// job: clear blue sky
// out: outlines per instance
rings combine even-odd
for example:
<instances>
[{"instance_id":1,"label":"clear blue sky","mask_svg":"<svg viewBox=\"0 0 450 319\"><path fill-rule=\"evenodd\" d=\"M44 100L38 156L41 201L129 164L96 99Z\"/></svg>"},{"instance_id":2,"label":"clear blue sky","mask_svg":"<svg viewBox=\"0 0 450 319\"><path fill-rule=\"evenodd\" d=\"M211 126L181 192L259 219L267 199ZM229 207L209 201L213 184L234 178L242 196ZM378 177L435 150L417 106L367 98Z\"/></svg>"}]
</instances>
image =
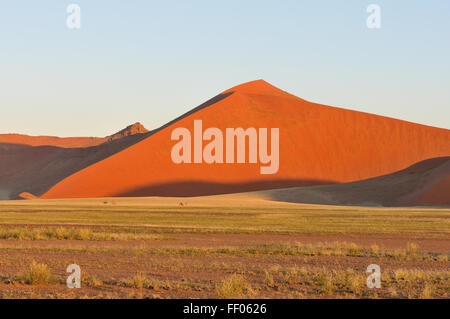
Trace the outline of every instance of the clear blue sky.
<instances>
[{"instance_id":1,"label":"clear blue sky","mask_svg":"<svg viewBox=\"0 0 450 319\"><path fill-rule=\"evenodd\" d=\"M16 0L0 2L0 133L16 132L35 135L84 136L105 136L139 120L149 129L158 127L222 91L240 83L261 78L287 91L310 101L358 110L450 129L450 1L436 0L389 0L383 1L339 0L298 0L266 1L262 0L192 1L46 0ZM72 2L81 6L81 30L69 30L66 26L66 8ZM368 29L366 7L372 3L380 4L382 11L382 29Z\"/></svg>"}]
</instances>

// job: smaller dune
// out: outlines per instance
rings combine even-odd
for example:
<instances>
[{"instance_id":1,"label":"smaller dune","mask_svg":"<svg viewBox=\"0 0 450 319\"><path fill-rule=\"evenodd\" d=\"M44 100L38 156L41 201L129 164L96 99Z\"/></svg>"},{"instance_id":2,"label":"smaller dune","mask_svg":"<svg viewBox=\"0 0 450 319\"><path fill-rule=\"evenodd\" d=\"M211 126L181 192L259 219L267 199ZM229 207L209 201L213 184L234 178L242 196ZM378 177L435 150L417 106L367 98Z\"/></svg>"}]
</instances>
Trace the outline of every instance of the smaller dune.
<instances>
[{"instance_id":1,"label":"smaller dune","mask_svg":"<svg viewBox=\"0 0 450 319\"><path fill-rule=\"evenodd\" d=\"M305 187L299 187L249 193L253 196L275 201L310 204L337 205L374 206L450 206L450 157L440 157L422 161L405 169L395 173L364 180L350 183Z\"/></svg>"},{"instance_id":2,"label":"smaller dune","mask_svg":"<svg viewBox=\"0 0 450 319\"><path fill-rule=\"evenodd\" d=\"M42 194L61 180L82 169L125 149L141 140L150 134L140 123L136 123L116 133L104 138L78 138L36 137L12 134L0 135L0 200L19 199L31 199Z\"/></svg>"},{"instance_id":3,"label":"smaller dune","mask_svg":"<svg viewBox=\"0 0 450 319\"><path fill-rule=\"evenodd\" d=\"M38 197L28 192L24 192L20 193L17 197L19 199L31 200L38 199Z\"/></svg>"},{"instance_id":4,"label":"smaller dune","mask_svg":"<svg viewBox=\"0 0 450 319\"><path fill-rule=\"evenodd\" d=\"M62 148L85 148L99 145L106 142L111 141L138 134L148 133L149 132L141 123L137 122L114 134L104 137L70 137L64 138L53 136L32 136L20 134L0 134L0 143L20 145L37 146L52 146Z\"/></svg>"},{"instance_id":5,"label":"smaller dune","mask_svg":"<svg viewBox=\"0 0 450 319\"><path fill-rule=\"evenodd\" d=\"M91 137L72 137L64 138L52 136L31 136L19 134L0 134L0 143L5 144L23 145L34 146L51 146L63 148L82 148L94 146L101 144L107 141L107 138Z\"/></svg>"},{"instance_id":6,"label":"smaller dune","mask_svg":"<svg viewBox=\"0 0 450 319\"><path fill-rule=\"evenodd\" d=\"M423 182L417 191L409 196L400 203L404 206L450 206L450 159L448 161L438 167L439 168L427 171L428 176Z\"/></svg>"}]
</instances>

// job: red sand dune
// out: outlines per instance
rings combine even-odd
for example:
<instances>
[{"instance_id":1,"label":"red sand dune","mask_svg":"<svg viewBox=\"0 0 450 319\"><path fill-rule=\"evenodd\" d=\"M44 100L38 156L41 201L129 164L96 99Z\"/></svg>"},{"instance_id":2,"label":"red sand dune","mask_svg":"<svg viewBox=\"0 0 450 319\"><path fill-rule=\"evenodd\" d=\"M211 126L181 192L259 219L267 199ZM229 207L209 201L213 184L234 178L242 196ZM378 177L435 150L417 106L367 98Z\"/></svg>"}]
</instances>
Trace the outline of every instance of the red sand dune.
<instances>
[{"instance_id":1,"label":"red sand dune","mask_svg":"<svg viewBox=\"0 0 450 319\"><path fill-rule=\"evenodd\" d=\"M158 130L148 137L128 148L77 172L61 181L44 194L41 198L74 198L120 196L192 196L336 183L344 183L366 179L399 171L413 164L430 158L450 156L450 131L380 116L312 103L289 94L263 81L259 80L234 87ZM171 159L171 148L177 142L171 141L172 130L182 126L193 132L193 120L202 120L204 130L209 127L218 127L224 132L226 128L280 128L280 170L275 175L260 175L260 164L174 164ZM436 185L439 189L448 185L448 181L443 181L444 185Z\"/></svg>"}]
</instances>

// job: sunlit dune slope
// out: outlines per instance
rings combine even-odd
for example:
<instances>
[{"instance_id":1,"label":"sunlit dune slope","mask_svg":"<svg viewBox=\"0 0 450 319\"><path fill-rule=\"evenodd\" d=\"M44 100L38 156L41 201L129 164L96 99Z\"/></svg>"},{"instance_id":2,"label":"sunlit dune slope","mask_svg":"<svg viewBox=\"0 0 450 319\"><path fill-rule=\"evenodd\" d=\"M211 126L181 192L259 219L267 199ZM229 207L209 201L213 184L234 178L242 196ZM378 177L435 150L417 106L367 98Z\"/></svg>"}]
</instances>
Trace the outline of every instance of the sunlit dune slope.
<instances>
[{"instance_id":1,"label":"sunlit dune slope","mask_svg":"<svg viewBox=\"0 0 450 319\"><path fill-rule=\"evenodd\" d=\"M41 198L68 198L130 196L191 196L215 194L357 181L395 172L426 159L450 155L450 131L370 114L311 103L287 93L263 81L259 80L238 86L224 92L210 101L188 113L136 144L112 156L83 169L61 181L44 194ZM193 120L203 120L203 128L216 127L225 132L225 128L279 128L280 135L279 144L280 152L278 173L271 175L260 175L261 164L174 164L171 158L171 149L176 142L171 140L172 129L183 127L193 132Z\"/></svg>"}]
</instances>

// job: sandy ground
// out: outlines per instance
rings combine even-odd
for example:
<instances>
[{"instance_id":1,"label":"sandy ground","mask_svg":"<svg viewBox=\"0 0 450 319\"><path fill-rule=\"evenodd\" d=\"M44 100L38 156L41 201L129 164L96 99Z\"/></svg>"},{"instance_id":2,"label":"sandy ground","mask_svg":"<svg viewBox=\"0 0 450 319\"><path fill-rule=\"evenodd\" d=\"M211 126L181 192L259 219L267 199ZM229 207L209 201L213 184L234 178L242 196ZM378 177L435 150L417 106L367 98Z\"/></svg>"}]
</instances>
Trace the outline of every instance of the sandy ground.
<instances>
[{"instance_id":1,"label":"sandy ground","mask_svg":"<svg viewBox=\"0 0 450 319\"><path fill-rule=\"evenodd\" d=\"M190 256L176 250L163 255L149 248L186 248L227 247L246 248L293 240L284 236L204 235L173 235L174 240L161 241L119 242L62 241L0 241L0 255L2 262L2 281L0 285L0 292L3 297L47 297L70 298L74 297L103 298L107 297L136 298L217 298L216 287L221 281L235 273L243 274L253 289L253 294L244 297L273 298L315 298L358 297L367 298L374 297L374 292L360 285L361 292L356 295L344 288L331 292L324 291L320 283L314 282L316 274L323 273L332 275L335 271L353 272L365 277L365 268L369 265L375 263L380 265L384 273L405 269L416 272L424 272L448 274L448 262L382 258L363 256L299 256L254 254L256 255L225 254L212 252L196 256ZM26 273L28 266L33 260L48 265L57 283L41 285L29 285L14 279L22 273ZM390 283L375 293L379 297L410 297L415 298L425 289L422 282L411 282L409 287L407 283ZM83 288L73 291L64 286L65 267L74 262L81 266L84 278ZM448 243L430 242L426 250L449 250ZM435 283L434 298L445 297L447 293L438 285L445 285L445 281ZM344 238L332 238L296 237L306 242L314 242L328 240L340 240ZM148 281L145 287L134 286L134 277L139 274ZM382 238L383 247L402 247L401 243ZM351 242L358 242L362 247L366 247L366 243L381 242L374 238L363 238ZM267 272L273 273L274 283L267 283ZM286 278L287 274L299 270L300 274L295 273L290 279ZM392 290L396 291L394 296Z\"/></svg>"}]
</instances>

